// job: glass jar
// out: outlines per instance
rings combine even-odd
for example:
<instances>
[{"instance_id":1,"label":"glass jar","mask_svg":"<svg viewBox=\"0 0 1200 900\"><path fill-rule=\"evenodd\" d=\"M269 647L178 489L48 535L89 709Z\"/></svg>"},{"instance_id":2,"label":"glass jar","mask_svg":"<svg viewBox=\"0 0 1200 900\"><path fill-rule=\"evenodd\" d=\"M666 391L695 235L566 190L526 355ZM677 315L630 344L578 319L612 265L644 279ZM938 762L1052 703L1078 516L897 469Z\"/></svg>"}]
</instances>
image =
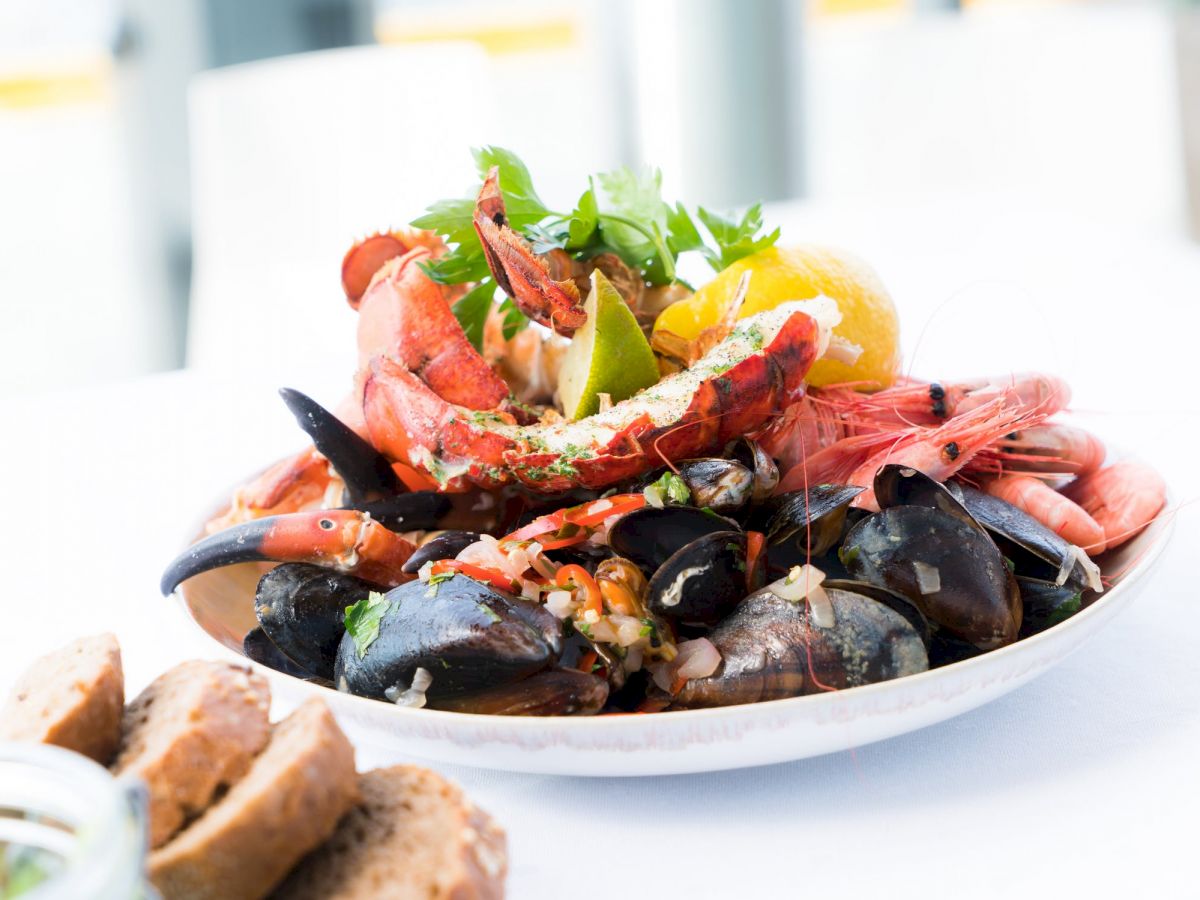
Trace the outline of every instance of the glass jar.
<instances>
[{"instance_id":1,"label":"glass jar","mask_svg":"<svg viewBox=\"0 0 1200 900\"><path fill-rule=\"evenodd\" d=\"M146 804L142 783L114 778L105 768L76 753L49 745L0 743L0 900L100 900L130 900L157 896L143 884L146 849Z\"/></svg>"}]
</instances>

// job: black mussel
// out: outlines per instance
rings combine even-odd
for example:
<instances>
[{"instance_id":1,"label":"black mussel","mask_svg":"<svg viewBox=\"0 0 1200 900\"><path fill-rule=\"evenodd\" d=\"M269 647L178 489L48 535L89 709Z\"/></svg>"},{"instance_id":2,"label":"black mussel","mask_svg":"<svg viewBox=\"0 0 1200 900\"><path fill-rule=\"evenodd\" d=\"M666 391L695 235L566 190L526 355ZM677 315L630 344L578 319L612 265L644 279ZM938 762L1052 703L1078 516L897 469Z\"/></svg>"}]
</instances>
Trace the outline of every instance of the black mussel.
<instances>
[{"instance_id":1,"label":"black mussel","mask_svg":"<svg viewBox=\"0 0 1200 900\"><path fill-rule=\"evenodd\" d=\"M311 672L304 670L287 657L273 644L260 625L247 633L243 640L243 652L246 657L253 661L285 674L304 679L310 679L314 677Z\"/></svg>"},{"instance_id":2,"label":"black mussel","mask_svg":"<svg viewBox=\"0 0 1200 900\"><path fill-rule=\"evenodd\" d=\"M435 562L445 559L453 559L466 547L480 540L480 534L468 531L446 530L423 542L404 565L402 571L406 573L416 573L428 562Z\"/></svg>"},{"instance_id":3,"label":"black mussel","mask_svg":"<svg viewBox=\"0 0 1200 900\"><path fill-rule=\"evenodd\" d=\"M1078 612L1082 605L1082 593L1079 589L1066 584L1060 585L1053 582L1017 576L1016 580L1022 597L1024 613L1020 636L1026 637L1043 631L1063 621Z\"/></svg>"},{"instance_id":4,"label":"black mussel","mask_svg":"<svg viewBox=\"0 0 1200 900\"><path fill-rule=\"evenodd\" d=\"M1017 586L998 548L984 531L940 510L919 506L900 506L886 509L859 522L846 537L839 551L840 560L855 579L877 584L910 598L933 624L983 649L992 649L1015 641L1021 624L1021 601Z\"/></svg>"},{"instance_id":5,"label":"black mussel","mask_svg":"<svg viewBox=\"0 0 1200 900\"><path fill-rule=\"evenodd\" d=\"M276 567L260 578L255 597L255 614L265 634L280 651L302 669L323 678L332 678L334 663L344 631L345 608L368 596L371 591L384 590L373 584L334 570L306 564L288 563Z\"/></svg>"},{"instance_id":6,"label":"black mussel","mask_svg":"<svg viewBox=\"0 0 1200 900\"><path fill-rule=\"evenodd\" d=\"M746 565L747 540L744 533L732 531L722 531L705 535L686 545L668 558L650 577L647 593L647 606L652 612L672 620L688 623L711 624L718 622L737 605L748 592Z\"/></svg>"},{"instance_id":7,"label":"black mussel","mask_svg":"<svg viewBox=\"0 0 1200 900\"><path fill-rule=\"evenodd\" d=\"M672 704L673 708L693 708L752 703L868 684L925 671L929 665L923 641L905 618L890 608L863 595L837 589L826 589L829 611L814 617L812 604L802 600L795 602L779 597L768 587L749 596L708 635L723 659L712 676L687 681Z\"/></svg>"},{"instance_id":8,"label":"black mussel","mask_svg":"<svg viewBox=\"0 0 1200 900\"><path fill-rule=\"evenodd\" d=\"M740 531L740 526L731 519L695 507L680 506L663 508L645 507L623 516L610 529L608 537L609 545L618 555L633 561L647 573L654 573L666 559L691 542L705 535L721 531Z\"/></svg>"},{"instance_id":9,"label":"black mussel","mask_svg":"<svg viewBox=\"0 0 1200 900\"><path fill-rule=\"evenodd\" d=\"M424 669L431 681L423 689L429 706L448 698L519 681L556 664L561 650L561 623L542 606L504 593L472 579L457 574L437 583L410 582L386 593L376 636L356 634L348 630L339 647L334 678L340 690L367 697L386 698L388 691L403 693L413 687L417 669Z\"/></svg>"},{"instance_id":10,"label":"black mussel","mask_svg":"<svg viewBox=\"0 0 1200 900\"><path fill-rule=\"evenodd\" d=\"M803 564L812 556L821 556L830 551L841 539L849 505L865 489L851 485L821 484L811 487L806 491L790 492L779 497L772 505L773 510L763 527L773 567Z\"/></svg>"},{"instance_id":11,"label":"black mussel","mask_svg":"<svg viewBox=\"0 0 1200 900\"><path fill-rule=\"evenodd\" d=\"M899 614L910 624L926 646L930 645L933 631L928 620L912 601L902 595L881 586L851 579L831 578L827 577L821 584L826 590L835 589L862 595L883 604Z\"/></svg>"},{"instance_id":12,"label":"black mussel","mask_svg":"<svg viewBox=\"0 0 1200 900\"><path fill-rule=\"evenodd\" d=\"M1016 565L1018 574L1041 578L1057 582L1061 580L1077 589L1102 590L1099 569L1081 550L1023 511L1003 500L965 485L962 489L964 504L969 512L990 532L1006 544L1003 548Z\"/></svg>"},{"instance_id":13,"label":"black mussel","mask_svg":"<svg viewBox=\"0 0 1200 900\"><path fill-rule=\"evenodd\" d=\"M719 458L703 458L683 461L678 464L678 474L690 491L690 504L696 507L707 508L718 513L728 515L737 513L749 503L753 494L754 472L737 461Z\"/></svg>"},{"instance_id":14,"label":"black mussel","mask_svg":"<svg viewBox=\"0 0 1200 900\"><path fill-rule=\"evenodd\" d=\"M312 440L315 447L327 459L343 480L348 503L358 508L369 500L390 496L401 491L403 487L386 458L333 414L301 392L284 387L279 393L299 424Z\"/></svg>"},{"instance_id":15,"label":"black mussel","mask_svg":"<svg viewBox=\"0 0 1200 900\"><path fill-rule=\"evenodd\" d=\"M929 647L930 668L937 668L979 656L985 652L973 644L955 637L945 630L934 630Z\"/></svg>"},{"instance_id":16,"label":"black mussel","mask_svg":"<svg viewBox=\"0 0 1200 900\"><path fill-rule=\"evenodd\" d=\"M593 715L603 708L609 696L609 683L599 676L568 668L555 668L536 673L522 680L474 693L436 699L429 703L430 708L477 714L516 716Z\"/></svg>"},{"instance_id":17,"label":"black mussel","mask_svg":"<svg viewBox=\"0 0 1200 900\"><path fill-rule=\"evenodd\" d=\"M881 509L907 505L920 506L936 509L960 519L973 527L981 527L964 505L961 486L954 482L943 483L914 468L889 463L877 471L873 485L877 503Z\"/></svg>"},{"instance_id":18,"label":"black mussel","mask_svg":"<svg viewBox=\"0 0 1200 900\"><path fill-rule=\"evenodd\" d=\"M753 485L750 500L752 504L761 504L769 498L779 482L780 474L774 459L756 441L743 437L736 440L726 447L725 456L736 460L753 472Z\"/></svg>"}]
</instances>

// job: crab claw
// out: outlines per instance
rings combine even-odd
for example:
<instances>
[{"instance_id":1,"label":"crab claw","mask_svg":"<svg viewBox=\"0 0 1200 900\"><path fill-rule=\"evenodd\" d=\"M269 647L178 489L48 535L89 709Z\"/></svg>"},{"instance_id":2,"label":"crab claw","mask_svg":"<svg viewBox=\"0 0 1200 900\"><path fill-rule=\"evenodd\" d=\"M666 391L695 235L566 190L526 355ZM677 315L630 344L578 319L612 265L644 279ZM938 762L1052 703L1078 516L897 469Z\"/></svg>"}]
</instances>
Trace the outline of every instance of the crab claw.
<instances>
[{"instance_id":1,"label":"crab claw","mask_svg":"<svg viewBox=\"0 0 1200 900\"><path fill-rule=\"evenodd\" d=\"M509 226L498 182L498 167L492 166L477 199L474 217L474 226L484 250L488 265L497 283L528 317L568 337L587 320L578 286L572 280L556 281L551 277L548 265L534 254L531 246Z\"/></svg>"},{"instance_id":2,"label":"crab claw","mask_svg":"<svg viewBox=\"0 0 1200 900\"><path fill-rule=\"evenodd\" d=\"M186 579L215 568L248 561L304 562L354 574L365 580L388 586L398 585L413 578L401 569L415 549L413 544L373 520L369 513L356 510L316 510L262 518L228 528L201 540L180 554L166 569L160 584L163 595L168 595Z\"/></svg>"},{"instance_id":3,"label":"crab claw","mask_svg":"<svg viewBox=\"0 0 1200 900\"><path fill-rule=\"evenodd\" d=\"M330 463L344 482L350 505L359 507L371 500L400 493L402 486L387 460L366 441L330 412L303 393L290 388L281 388L279 393L301 428L312 440L315 447Z\"/></svg>"}]
</instances>

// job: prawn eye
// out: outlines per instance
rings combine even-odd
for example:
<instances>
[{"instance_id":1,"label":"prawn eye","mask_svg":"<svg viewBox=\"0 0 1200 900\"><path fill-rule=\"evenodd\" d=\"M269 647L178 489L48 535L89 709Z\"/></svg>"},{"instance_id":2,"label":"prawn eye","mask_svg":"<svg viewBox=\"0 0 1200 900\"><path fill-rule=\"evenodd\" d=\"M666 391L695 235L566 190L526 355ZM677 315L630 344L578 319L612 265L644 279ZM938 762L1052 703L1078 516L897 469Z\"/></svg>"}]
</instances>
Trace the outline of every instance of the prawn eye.
<instances>
[{"instance_id":1,"label":"prawn eye","mask_svg":"<svg viewBox=\"0 0 1200 900\"><path fill-rule=\"evenodd\" d=\"M960 454L960 450L957 442L952 441L945 445L944 452L951 462L952 461L956 460Z\"/></svg>"},{"instance_id":2,"label":"prawn eye","mask_svg":"<svg viewBox=\"0 0 1200 900\"><path fill-rule=\"evenodd\" d=\"M335 527L335 523L331 519L323 518L318 521L318 526L323 530L331 530Z\"/></svg>"}]
</instances>

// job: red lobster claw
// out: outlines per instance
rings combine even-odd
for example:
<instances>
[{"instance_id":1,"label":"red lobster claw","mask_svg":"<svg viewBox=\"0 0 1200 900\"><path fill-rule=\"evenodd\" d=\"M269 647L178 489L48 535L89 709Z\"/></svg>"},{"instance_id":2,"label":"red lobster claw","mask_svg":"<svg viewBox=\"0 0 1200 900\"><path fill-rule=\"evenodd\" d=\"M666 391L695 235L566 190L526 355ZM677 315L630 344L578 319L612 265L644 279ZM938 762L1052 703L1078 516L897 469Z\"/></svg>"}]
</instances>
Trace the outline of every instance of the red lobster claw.
<instances>
[{"instance_id":1,"label":"red lobster claw","mask_svg":"<svg viewBox=\"0 0 1200 900\"><path fill-rule=\"evenodd\" d=\"M484 250L488 265L497 283L505 293L514 299L518 307L530 318L568 337L587 320L578 286L572 280L556 281L550 276L548 265L534 254L531 246L509 226L498 182L498 167L492 166L478 196L474 217L474 225Z\"/></svg>"}]
</instances>

